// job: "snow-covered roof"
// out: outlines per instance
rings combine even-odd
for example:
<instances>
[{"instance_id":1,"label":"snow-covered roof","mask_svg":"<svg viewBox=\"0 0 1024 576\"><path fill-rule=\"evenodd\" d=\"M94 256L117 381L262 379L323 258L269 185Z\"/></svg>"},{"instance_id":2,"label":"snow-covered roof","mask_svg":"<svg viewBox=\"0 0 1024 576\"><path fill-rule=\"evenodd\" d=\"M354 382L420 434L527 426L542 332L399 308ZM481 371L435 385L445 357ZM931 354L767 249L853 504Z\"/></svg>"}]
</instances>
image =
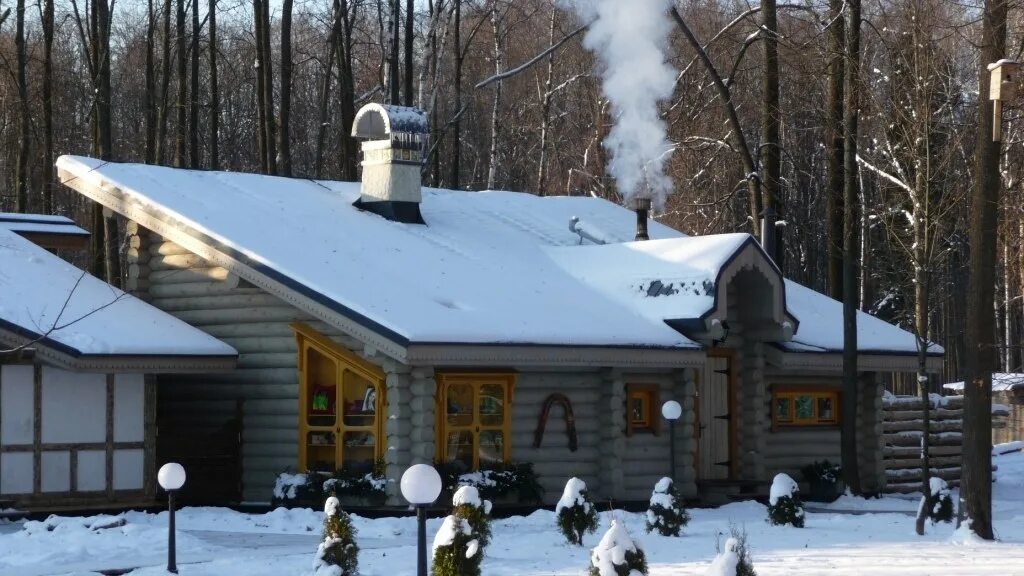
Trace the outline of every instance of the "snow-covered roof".
<instances>
[{"instance_id":1,"label":"snow-covered roof","mask_svg":"<svg viewBox=\"0 0 1024 576\"><path fill-rule=\"evenodd\" d=\"M0 350L9 344L36 341L33 345L48 347L72 358L105 356L200 357L234 359L238 354L233 348L162 311L95 278L6 228L0 225L0 331L7 333L7 344L0 343Z\"/></svg>"},{"instance_id":2,"label":"snow-covered roof","mask_svg":"<svg viewBox=\"0 0 1024 576\"><path fill-rule=\"evenodd\" d=\"M21 234L35 234L58 235L89 237L89 232L76 225L74 221L69 218L63 216L13 213L0 213L0 229L4 229Z\"/></svg>"},{"instance_id":3,"label":"snow-covered roof","mask_svg":"<svg viewBox=\"0 0 1024 576\"><path fill-rule=\"evenodd\" d=\"M992 392L1004 392L1011 391L1016 388L1024 388L1024 373L992 373ZM965 382L961 382L947 383L942 386L946 389L956 391L963 391Z\"/></svg>"},{"instance_id":4,"label":"snow-covered roof","mask_svg":"<svg viewBox=\"0 0 1024 576\"><path fill-rule=\"evenodd\" d=\"M744 233L691 238L654 221L650 225L651 242L633 242L636 215L617 204L591 197L540 196L509 192L462 192L424 188L421 209L426 225L395 223L352 206L359 197L359 183L290 179L251 174L184 170L136 164L111 163L84 157L63 156L57 165L77 186L117 191L118 199L108 199L119 211L144 210L237 260L336 310L398 343L489 344L695 348L699 345L668 326L666 320L702 317L713 303L707 287L724 263L750 240ZM787 350L805 352L838 351L842 346L842 308L839 302L794 283L786 282L786 308L800 325ZM914 336L880 320L862 314L859 326L861 351L913 353L916 349ZM590 236L607 242L597 247L569 228L573 216Z\"/></svg>"}]
</instances>

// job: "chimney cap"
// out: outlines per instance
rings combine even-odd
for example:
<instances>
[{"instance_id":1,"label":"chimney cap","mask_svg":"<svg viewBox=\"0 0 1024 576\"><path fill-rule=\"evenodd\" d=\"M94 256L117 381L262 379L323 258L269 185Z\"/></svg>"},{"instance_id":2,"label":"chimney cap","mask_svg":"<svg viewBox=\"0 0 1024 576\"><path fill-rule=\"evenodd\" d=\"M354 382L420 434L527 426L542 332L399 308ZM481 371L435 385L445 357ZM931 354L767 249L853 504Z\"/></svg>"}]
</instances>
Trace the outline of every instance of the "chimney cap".
<instances>
[{"instance_id":1,"label":"chimney cap","mask_svg":"<svg viewBox=\"0 0 1024 576\"><path fill-rule=\"evenodd\" d=\"M417 135L428 134L430 130L426 112L418 108L372 103L364 106L359 110L353 121L352 136L371 140L386 140L396 134L410 134Z\"/></svg>"}]
</instances>

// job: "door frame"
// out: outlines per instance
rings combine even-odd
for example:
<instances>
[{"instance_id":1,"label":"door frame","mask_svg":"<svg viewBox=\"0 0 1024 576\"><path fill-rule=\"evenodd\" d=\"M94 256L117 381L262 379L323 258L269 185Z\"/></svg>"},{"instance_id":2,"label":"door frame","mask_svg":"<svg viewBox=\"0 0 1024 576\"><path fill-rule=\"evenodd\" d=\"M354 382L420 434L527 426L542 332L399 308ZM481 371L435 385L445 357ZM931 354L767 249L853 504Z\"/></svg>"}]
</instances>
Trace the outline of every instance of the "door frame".
<instances>
[{"instance_id":1,"label":"door frame","mask_svg":"<svg viewBox=\"0 0 1024 576\"><path fill-rule=\"evenodd\" d=\"M728 438L727 445L729 466L726 480L734 480L737 476L737 459L738 449L736 431L736 414L737 404L736 400L737 384L736 364L735 360L737 355L735 350L722 348L713 348L706 351L707 358L725 358L728 362L727 398L729 419L728 420ZM695 422L695 434L698 440L695 461L698 480L709 481L715 481L710 479L702 478L700 472L702 455L700 448L700 427L702 423L701 403L699 395L698 400L695 404L697 415ZM698 383L698 395L709 380L708 367L706 363Z\"/></svg>"}]
</instances>

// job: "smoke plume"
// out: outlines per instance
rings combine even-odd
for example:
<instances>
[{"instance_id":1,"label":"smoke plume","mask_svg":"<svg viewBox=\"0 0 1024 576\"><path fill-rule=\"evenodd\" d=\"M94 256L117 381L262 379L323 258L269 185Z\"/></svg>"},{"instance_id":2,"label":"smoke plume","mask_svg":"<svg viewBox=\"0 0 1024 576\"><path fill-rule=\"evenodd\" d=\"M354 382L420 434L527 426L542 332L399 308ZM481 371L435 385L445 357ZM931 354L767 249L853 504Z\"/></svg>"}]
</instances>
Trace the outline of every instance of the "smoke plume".
<instances>
[{"instance_id":1,"label":"smoke plume","mask_svg":"<svg viewBox=\"0 0 1024 576\"><path fill-rule=\"evenodd\" d=\"M604 142L612 157L609 169L627 206L636 198L649 198L656 209L663 209L666 196L671 192L672 182L663 169L674 147L667 139L666 126L659 116L658 103L672 96L676 72L666 61L667 40L671 25L668 12L673 0L565 0L581 17L593 21L584 39L584 46L598 56L601 67L603 92L612 105L614 125Z\"/></svg>"}]
</instances>

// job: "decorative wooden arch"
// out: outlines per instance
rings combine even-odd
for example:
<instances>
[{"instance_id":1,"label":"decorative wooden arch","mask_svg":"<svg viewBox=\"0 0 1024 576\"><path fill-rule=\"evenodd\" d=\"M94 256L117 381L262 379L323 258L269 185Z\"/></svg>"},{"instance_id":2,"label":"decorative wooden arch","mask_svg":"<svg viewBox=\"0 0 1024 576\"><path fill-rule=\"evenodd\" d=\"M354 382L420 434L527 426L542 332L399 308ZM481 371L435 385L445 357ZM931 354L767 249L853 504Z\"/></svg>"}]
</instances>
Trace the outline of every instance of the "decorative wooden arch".
<instances>
[{"instance_id":1,"label":"decorative wooden arch","mask_svg":"<svg viewBox=\"0 0 1024 576\"><path fill-rule=\"evenodd\" d=\"M563 407L566 423L570 451L576 451L578 448L578 441L573 410L569 398L563 394L559 393L552 393L545 399L535 432L533 447L538 449L541 445L543 436L551 407L555 404L559 404Z\"/></svg>"}]
</instances>

